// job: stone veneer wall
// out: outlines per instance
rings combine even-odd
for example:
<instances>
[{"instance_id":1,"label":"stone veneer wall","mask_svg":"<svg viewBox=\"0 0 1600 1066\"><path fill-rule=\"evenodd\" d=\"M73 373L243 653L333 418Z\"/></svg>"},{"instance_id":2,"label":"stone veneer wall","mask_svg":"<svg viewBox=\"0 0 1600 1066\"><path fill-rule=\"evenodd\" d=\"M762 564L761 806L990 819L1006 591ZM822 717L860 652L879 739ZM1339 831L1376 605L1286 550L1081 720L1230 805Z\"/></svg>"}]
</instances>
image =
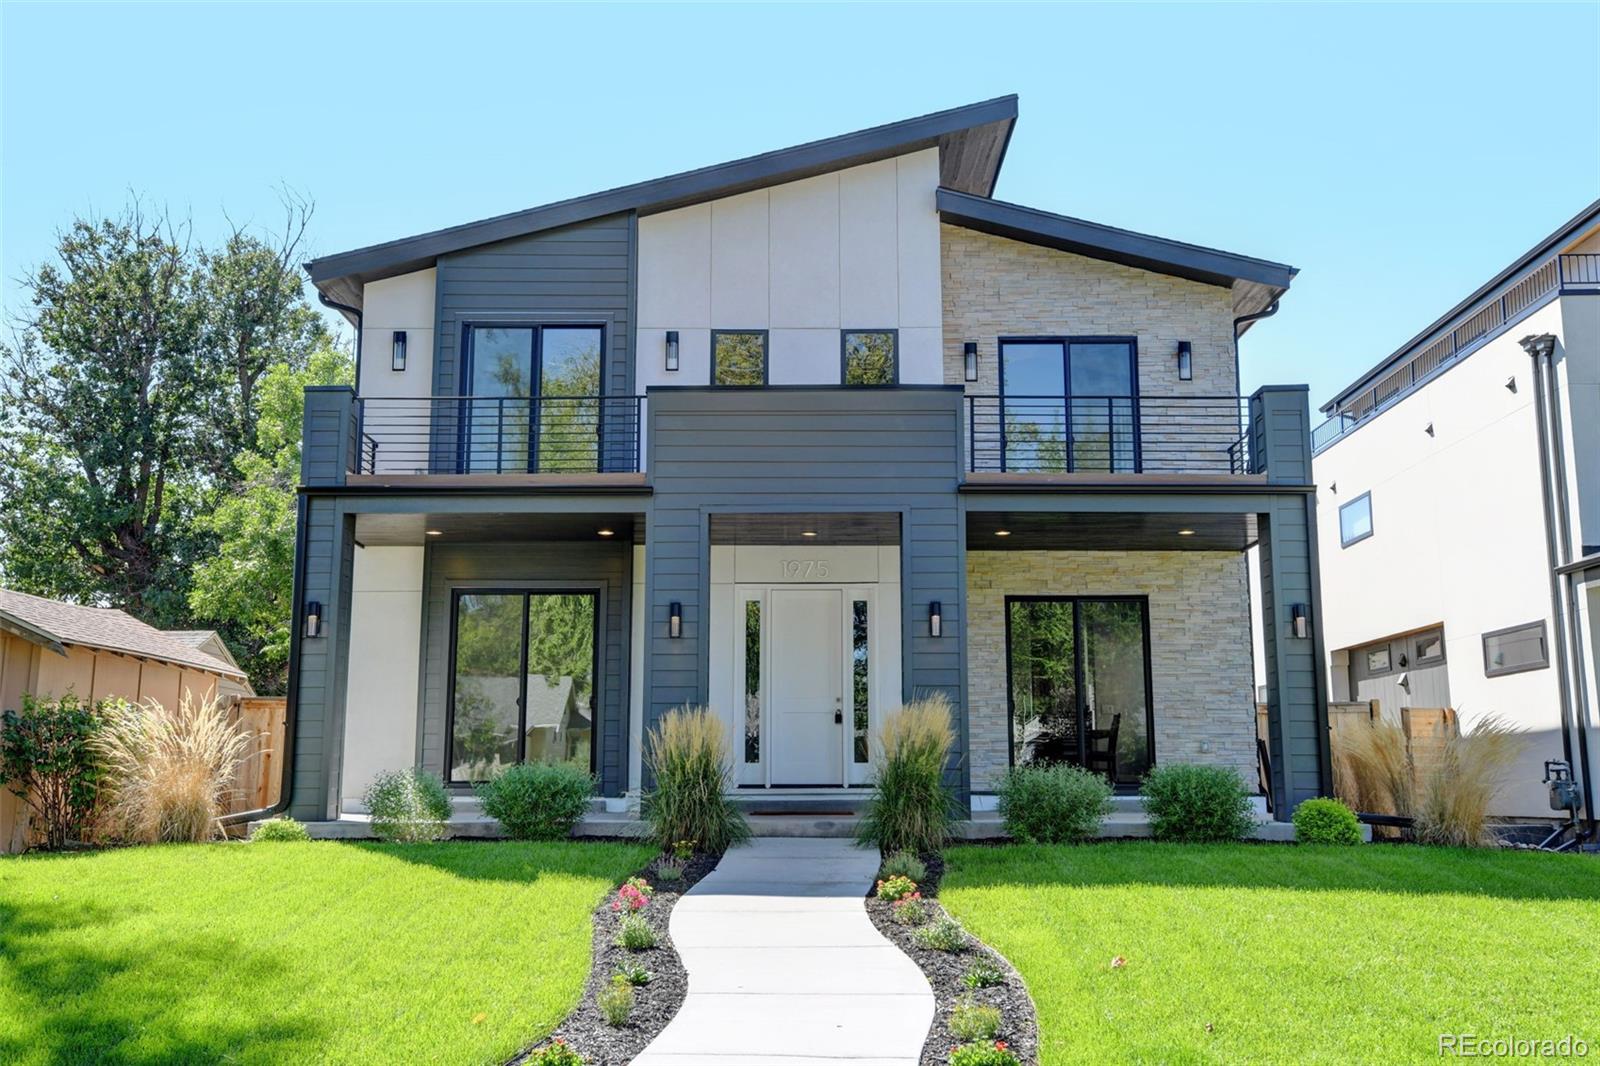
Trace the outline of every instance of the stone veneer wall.
<instances>
[{"instance_id":1,"label":"stone veneer wall","mask_svg":"<svg viewBox=\"0 0 1600 1066\"><path fill-rule=\"evenodd\" d=\"M1139 392L1145 396L1235 396L1238 390L1232 329L1233 307L1230 289L1035 246L946 224L941 226L941 257L945 383L963 384L962 346L968 340L979 345L979 377L966 391L981 395L997 395L999 388L997 337L1004 335L1130 335L1138 337ZM1183 339L1192 343L1194 380L1181 382L1176 369L1177 343Z\"/></svg>"},{"instance_id":2,"label":"stone veneer wall","mask_svg":"<svg viewBox=\"0 0 1600 1066\"><path fill-rule=\"evenodd\" d=\"M1156 763L1197 762L1234 767L1254 792L1258 786L1252 659L1246 560L1241 552L1034 551L969 551L967 558L968 707L973 791L989 792L1008 765L1006 667L1004 600L1007 595L1148 596Z\"/></svg>"}]
</instances>

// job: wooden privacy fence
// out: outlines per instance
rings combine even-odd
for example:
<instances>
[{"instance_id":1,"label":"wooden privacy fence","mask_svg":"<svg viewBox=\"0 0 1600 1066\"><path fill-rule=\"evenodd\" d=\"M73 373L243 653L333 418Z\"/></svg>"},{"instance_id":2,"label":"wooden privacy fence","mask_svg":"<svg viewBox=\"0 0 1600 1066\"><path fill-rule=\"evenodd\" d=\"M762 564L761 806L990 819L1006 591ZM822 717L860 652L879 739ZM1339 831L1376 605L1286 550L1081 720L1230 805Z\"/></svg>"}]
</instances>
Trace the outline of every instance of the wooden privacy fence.
<instances>
[{"instance_id":1,"label":"wooden privacy fence","mask_svg":"<svg viewBox=\"0 0 1600 1066\"><path fill-rule=\"evenodd\" d=\"M243 725L252 735L251 745L235 776L228 803L228 813L266 808L276 802L281 792L282 765L286 716L286 699L282 697L241 697L230 709L230 720Z\"/></svg>"},{"instance_id":2,"label":"wooden privacy fence","mask_svg":"<svg viewBox=\"0 0 1600 1066\"><path fill-rule=\"evenodd\" d=\"M1460 733L1456 711L1449 708L1401 708L1398 714L1416 784L1424 780L1443 754L1447 741ZM1330 757L1333 765L1335 794L1345 795L1347 790L1339 788L1344 752L1348 749L1354 729L1371 729L1373 723L1384 718L1380 700L1362 702L1329 702ZM1257 703L1257 729L1259 741L1266 744L1268 715L1266 703Z\"/></svg>"}]
</instances>

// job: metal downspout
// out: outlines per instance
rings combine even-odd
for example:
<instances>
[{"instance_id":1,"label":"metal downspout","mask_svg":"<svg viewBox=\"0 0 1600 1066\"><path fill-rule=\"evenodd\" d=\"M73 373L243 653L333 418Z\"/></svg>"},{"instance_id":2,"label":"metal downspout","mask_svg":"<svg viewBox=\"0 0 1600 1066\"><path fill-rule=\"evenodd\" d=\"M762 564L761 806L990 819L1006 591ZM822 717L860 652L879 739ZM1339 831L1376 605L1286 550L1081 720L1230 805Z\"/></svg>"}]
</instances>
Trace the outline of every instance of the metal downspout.
<instances>
[{"instance_id":1,"label":"metal downspout","mask_svg":"<svg viewBox=\"0 0 1600 1066\"><path fill-rule=\"evenodd\" d=\"M1568 638L1570 629L1565 591L1566 577L1559 572L1568 560L1570 540L1566 510L1564 450L1555 434L1558 416L1553 410L1559 402L1555 390L1553 357L1555 338L1550 334L1524 337L1520 343L1532 360L1543 510L1550 577L1550 591L1558 674L1558 689L1564 759L1571 765L1581 766L1585 813L1592 824L1595 815L1589 770L1586 739L1579 729L1579 760L1574 760L1572 736L1574 723Z\"/></svg>"},{"instance_id":2,"label":"metal downspout","mask_svg":"<svg viewBox=\"0 0 1600 1066\"><path fill-rule=\"evenodd\" d=\"M292 799L293 785L295 727L297 714L300 647L299 621L303 615L306 516L309 502L303 492L296 494L296 516L291 605L291 619L288 667L288 686L285 698L285 724L280 763L281 769L280 793L277 801L267 807L225 815L219 821L224 826L232 826L272 817L287 809Z\"/></svg>"}]
</instances>

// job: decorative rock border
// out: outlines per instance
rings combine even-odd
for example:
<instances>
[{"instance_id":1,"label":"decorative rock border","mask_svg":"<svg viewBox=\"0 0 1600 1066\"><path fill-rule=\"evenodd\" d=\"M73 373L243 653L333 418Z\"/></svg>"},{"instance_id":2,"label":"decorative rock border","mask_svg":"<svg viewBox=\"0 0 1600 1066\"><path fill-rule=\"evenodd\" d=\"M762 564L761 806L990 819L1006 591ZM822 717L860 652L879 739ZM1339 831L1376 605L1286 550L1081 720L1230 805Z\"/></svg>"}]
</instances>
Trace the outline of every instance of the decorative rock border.
<instances>
[{"instance_id":1,"label":"decorative rock border","mask_svg":"<svg viewBox=\"0 0 1600 1066\"><path fill-rule=\"evenodd\" d=\"M511 1058L506 1066L519 1066L536 1050L560 1038L582 1055L587 1066L625 1066L667 1026L686 998L688 975L668 933L670 913L683 894L718 865L721 855L697 854L686 866L682 880L662 883L657 874L660 857L638 872L655 889L648 906L639 912L658 935L655 948L632 952L613 943L622 917L610 909L616 890L609 891L593 913L592 966L579 1004L549 1036ZM617 967L624 965L642 965L654 975L648 984L635 987L636 1002L627 1025L613 1028L606 1023L597 1005L597 994L608 986Z\"/></svg>"},{"instance_id":2,"label":"decorative rock border","mask_svg":"<svg viewBox=\"0 0 1600 1066\"><path fill-rule=\"evenodd\" d=\"M935 993L937 1010L922 1051L921 1066L946 1066L951 1052L963 1043L950 1033L948 1024L952 1008L964 997L1002 1010L1002 1026L998 1035L1024 1064L1037 1063L1039 1037L1035 1007L1019 974L1005 958L970 933L968 950L953 954L924 947L914 936L916 928L894 922L892 905L869 894L865 907L874 926L922 969ZM918 886L931 922L947 913L937 901L938 887L945 869L941 855L922 856L928 874ZM999 985L970 990L963 983L964 974L977 962L988 963L1005 975Z\"/></svg>"}]
</instances>

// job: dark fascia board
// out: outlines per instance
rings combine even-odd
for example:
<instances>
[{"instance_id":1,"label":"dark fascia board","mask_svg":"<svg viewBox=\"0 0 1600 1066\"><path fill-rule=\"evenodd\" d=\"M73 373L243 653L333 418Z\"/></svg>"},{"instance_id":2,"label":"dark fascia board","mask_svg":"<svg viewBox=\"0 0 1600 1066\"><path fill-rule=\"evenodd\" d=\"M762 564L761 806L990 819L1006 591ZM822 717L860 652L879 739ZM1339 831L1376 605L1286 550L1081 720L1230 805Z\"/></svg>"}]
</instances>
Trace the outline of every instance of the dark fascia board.
<instances>
[{"instance_id":1,"label":"dark fascia board","mask_svg":"<svg viewBox=\"0 0 1600 1066\"><path fill-rule=\"evenodd\" d=\"M1392 370L1458 319L1469 317L1466 312L1529 269L1567 245L1583 231L1600 221L1600 200L1595 200L1503 270L1341 391L1319 409L1330 416L1341 403L1359 393Z\"/></svg>"},{"instance_id":2,"label":"dark fascia board","mask_svg":"<svg viewBox=\"0 0 1600 1066\"><path fill-rule=\"evenodd\" d=\"M316 287L327 293L349 295L364 282L430 267L440 255L622 212L655 213L937 146L941 137L996 123L1007 123L1007 131L993 164L996 173L1017 114L1017 96L1010 95L763 154L312 260L305 267Z\"/></svg>"},{"instance_id":3,"label":"dark fascia board","mask_svg":"<svg viewBox=\"0 0 1600 1066\"><path fill-rule=\"evenodd\" d=\"M5 611L0 611L0 632L7 632L29 642L45 648L63 656L67 655L66 649L58 637L54 634Z\"/></svg>"},{"instance_id":4,"label":"dark fascia board","mask_svg":"<svg viewBox=\"0 0 1600 1066\"><path fill-rule=\"evenodd\" d=\"M1255 282L1281 292L1287 290L1298 271L1292 266L1125 230L1010 203L975 196L942 187L937 191L937 207L944 222L994 235L1214 285L1230 288L1236 280Z\"/></svg>"}]
</instances>

